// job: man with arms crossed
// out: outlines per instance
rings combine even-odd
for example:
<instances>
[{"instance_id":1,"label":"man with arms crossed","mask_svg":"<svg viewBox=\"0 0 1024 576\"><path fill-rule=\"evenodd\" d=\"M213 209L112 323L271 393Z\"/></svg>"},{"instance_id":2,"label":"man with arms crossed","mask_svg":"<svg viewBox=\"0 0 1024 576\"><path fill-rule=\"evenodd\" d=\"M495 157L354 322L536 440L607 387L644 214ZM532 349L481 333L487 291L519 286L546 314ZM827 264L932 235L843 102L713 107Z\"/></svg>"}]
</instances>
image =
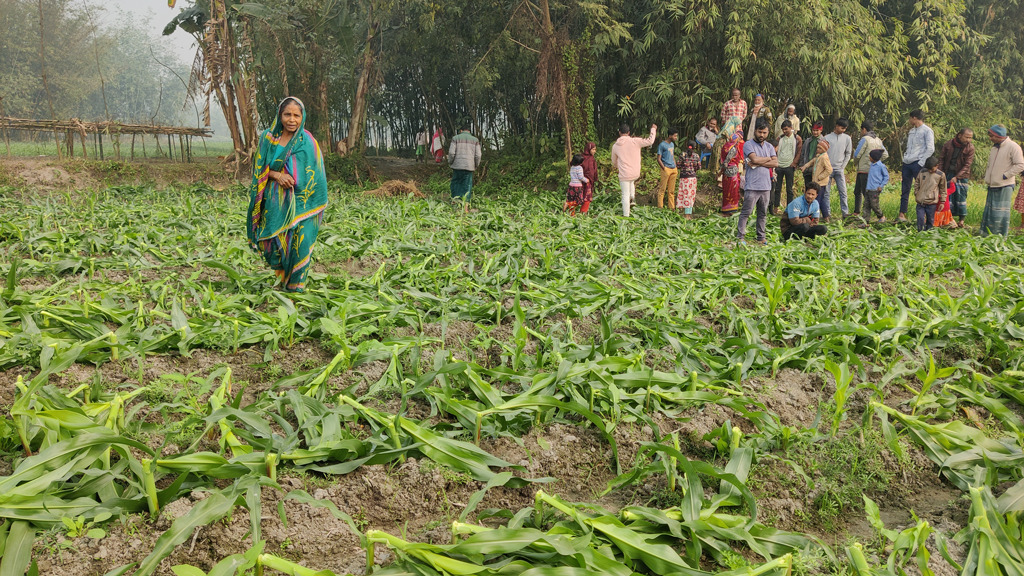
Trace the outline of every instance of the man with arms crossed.
<instances>
[{"instance_id":1,"label":"man with arms crossed","mask_svg":"<svg viewBox=\"0 0 1024 576\"><path fill-rule=\"evenodd\" d=\"M758 244L765 245L767 241L766 236L766 217L772 186L771 169L778 167L778 159L775 149L767 140L769 132L769 123L762 117L755 122L754 140L745 142L743 149L746 166L746 179L744 200L738 224L737 239L739 244L745 244L745 237L748 219L755 206L757 210L756 231Z\"/></svg>"}]
</instances>

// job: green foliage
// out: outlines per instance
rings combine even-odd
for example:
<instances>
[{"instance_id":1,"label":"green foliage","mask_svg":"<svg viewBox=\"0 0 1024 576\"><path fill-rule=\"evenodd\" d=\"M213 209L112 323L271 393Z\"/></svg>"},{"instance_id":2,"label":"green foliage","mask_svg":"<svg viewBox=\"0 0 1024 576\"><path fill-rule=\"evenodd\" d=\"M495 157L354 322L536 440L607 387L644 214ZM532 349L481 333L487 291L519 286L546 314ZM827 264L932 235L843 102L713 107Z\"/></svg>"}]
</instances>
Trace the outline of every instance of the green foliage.
<instances>
[{"instance_id":1,"label":"green foliage","mask_svg":"<svg viewBox=\"0 0 1024 576\"><path fill-rule=\"evenodd\" d=\"M615 474L594 484L624 490L652 483L674 506L630 507L617 514L545 495L534 509L487 512L508 521L496 530L464 523L467 540L434 548L366 529L329 503L293 493L286 498L327 509L354 528L366 548L381 544L399 550L397 571L453 566L475 573L523 568L572 569L657 575L738 566L738 553L757 570L786 569L802 552L835 564L829 551L806 535L775 530L762 516L759 495L773 486L808 495L814 521L828 530L893 485L910 446L918 446L958 488L1010 486L986 505L1000 515L964 534L965 545L987 546L1015 529L1024 500L1020 377L1024 316L1019 239L908 233L892 226L870 232L838 225L816 244L775 243L766 249L733 250L734 222L715 218L684 221L676 214L640 207L634 221L614 217L618 196L599 189L591 219L560 215L561 192L532 188L552 160L492 159L475 211L465 215L434 199L370 199L346 185L333 186L308 293L286 298L271 289L273 277L242 237L246 196L238 190L128 186L79 193L74 201L9 199L0 210L14 232L1 237L0 369L33 367L14 387L4 446L25 454L0 481L0 516L8 521L6 563L26 565L36 532L69 525L77 534L112 514L152 515L195 488L211 494L172 524L137 571L147 575L196 529L247 506L254 543L260 543L261 489L277 489L278 473L332 478L369 465L419 458L448 482L474 490L459 519L465 523L491 487L519 488L549 481L491 453L495 438L517 438L553 423L582 428L602 445L592 464ZM787 369L835 375L837 392L821 396L823 424L776 413L759 389L760 379L785 376ZM147 377L157 355L188 355L200 349L232 358L246 347L266 358L245 379L261 386L246 388L222 364L191 374ZM114 364L129 380L117 388L101 377L68 390L49 381L75 363ZM672 435L659 424L721 410L730 415L703 436ZM924 524L893 541L897 567L919 559ZM298 343L329 348L328 357L280 362ZM974 341L978 355L947 366L943 350ZM992 414L984 431L955 419L972 406ZM263 550L231 559L230 566L275 565ZM862 405L866 390L874 395L860 427L844 425ZM375 362L386 367L363 386L359 372ZM547 433L540 449L567 449ZM604 149L597 155L603 178L611 172ZM645 427L653 437L633 440L626 431ZM624 436L637 451L619 462ZM395 396L382 406L369 401L383 390ZM426 188L443 192L446 182L439 175ZM501 548L488 537L521 546Z\"/></svg>"}]
</instances>

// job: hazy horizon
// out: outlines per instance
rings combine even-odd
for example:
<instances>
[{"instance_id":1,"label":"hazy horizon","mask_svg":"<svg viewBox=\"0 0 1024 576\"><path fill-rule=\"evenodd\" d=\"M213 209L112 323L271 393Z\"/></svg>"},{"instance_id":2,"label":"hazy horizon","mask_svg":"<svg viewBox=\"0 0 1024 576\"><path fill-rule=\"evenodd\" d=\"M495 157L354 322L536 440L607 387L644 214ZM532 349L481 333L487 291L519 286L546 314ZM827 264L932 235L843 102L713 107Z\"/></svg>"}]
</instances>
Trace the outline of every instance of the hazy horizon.
<instances>
[{"instance_id":1,"label":"hazy horizon","mask_svg":"<svg viewBox=\"0 0 1024 576\"><path fill-rule=\"evenodd\" d=\"M119 10L135 14L138 23L145 25L147 29L163 39L163 46L177 55L182 61L190 64L195 54L194 42L191 36L178 30L170 36L162 36L162 31L166 24L177 14L181 11L182 3L172 9L167 6L166 0L107 0L102 6L105 10L101 21L103 25L115 25Z\"/></svg>"}]
</instances>

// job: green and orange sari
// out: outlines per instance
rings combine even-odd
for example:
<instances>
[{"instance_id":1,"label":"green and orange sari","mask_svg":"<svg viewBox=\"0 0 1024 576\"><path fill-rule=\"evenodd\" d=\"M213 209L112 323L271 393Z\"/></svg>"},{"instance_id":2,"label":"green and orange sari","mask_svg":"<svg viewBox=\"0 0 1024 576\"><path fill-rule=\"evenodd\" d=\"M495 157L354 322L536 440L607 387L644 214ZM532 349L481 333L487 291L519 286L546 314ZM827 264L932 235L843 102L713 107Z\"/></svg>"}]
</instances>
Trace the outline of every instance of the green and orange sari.
<instances>
[{"instance_id":1,"label":"green and orange sari","mask_svg":"<svg viewBox=\"0 0 1024 576\"><path fill-rule=\"evenodd\" d=\"M276 274L281 289L287 292L302 292L305 288L306 278L311 265L311 254L318 235L328 198L325 169L322 152L315 138L304 129L306 118L304 105L297 98L291 97L282 101L273 126L262 134L254 164L247 221L248 240L251 247L262 255L267 263ZM283 130L281 111L288 102L294 102L302 108L302 124L286 145L280 143ZM269 175L271 170L288 174L296 180L293 188L283 189Z\"/></svg>"}]
</instances>

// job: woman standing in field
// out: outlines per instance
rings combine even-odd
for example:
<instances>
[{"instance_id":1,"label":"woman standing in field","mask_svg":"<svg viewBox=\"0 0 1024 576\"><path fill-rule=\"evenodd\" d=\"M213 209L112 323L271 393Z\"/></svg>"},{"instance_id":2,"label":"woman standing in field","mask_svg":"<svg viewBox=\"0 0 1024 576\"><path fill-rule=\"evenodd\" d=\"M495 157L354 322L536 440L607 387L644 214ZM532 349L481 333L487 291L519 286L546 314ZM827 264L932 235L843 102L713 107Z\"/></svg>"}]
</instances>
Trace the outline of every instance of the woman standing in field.
<instances>
[{"instance_id":1,"label":"woman standing in field","mask_svg":"<svg viewBox=\"0 0 1024 576\"><path fill-rule=\"evenodd\" d=\"M721 215L730 216L738 211L741 197L740 192L740 173L743 162L742 150L744 142L742 138L742 133L734 131L741 120L737 117L732 117L727 123L722 133L727 135L728 141L723 147L721 154L722 178L722 198Z\"/></svg>"},{"instance_id":2,"label":"woman standing in field","mask_svg":"<svg viewBox=\"0 0 1024 576\"><path fill-rule=\"evenodd\" d=\"M444 154L443 139L442 133L440 127L437 127L432 137L431 152L433 154L436 163L441 163Z\"/></svg>"},{"instance_id":3,"label":"woman standing in field","mask_svg":"<svg viewBox=\"0 0 1024 576\"><path fill-rule=\"evenodd\" d=\"M589 142L584 146L582 167L583 173L587 180L584 190L582 212L587 213L591 202L593 198L593 194L598 178L596 159L594 155L597 145L593 142Z\"/></svg>"},{"instance_id":4,"label":"woman standing in field","mask_svg":"<svg viewBox=\"0 0 1024 576\"><path fill-rule=\"evenodd\" d=\"M273 125L261 135L258 151L255 158L249 205L247 233L250 246L262 254L267 263L276 274L281 290L288 292L303 292L310 263L311 251L317 238L328 196L322 152L317 142L309 132L304 129L305 117L304 105L298 98L288 97L281 102Z\"/></svg>"},{"instance_id":5,"label":"woman standing in field","mask_svg":"<svg viewBox=\"0 0 1024 576\"><path fill-rule=\"evenodd\" d=\"M700 168L700 155L695 141L690 141L686 144L684 152L680 159L679 168L679 182L677 194L676 206L683 211L685 219L692 219L692 210L695 202L697 183L697 172Z\"/></svg>"}]
</instances>

